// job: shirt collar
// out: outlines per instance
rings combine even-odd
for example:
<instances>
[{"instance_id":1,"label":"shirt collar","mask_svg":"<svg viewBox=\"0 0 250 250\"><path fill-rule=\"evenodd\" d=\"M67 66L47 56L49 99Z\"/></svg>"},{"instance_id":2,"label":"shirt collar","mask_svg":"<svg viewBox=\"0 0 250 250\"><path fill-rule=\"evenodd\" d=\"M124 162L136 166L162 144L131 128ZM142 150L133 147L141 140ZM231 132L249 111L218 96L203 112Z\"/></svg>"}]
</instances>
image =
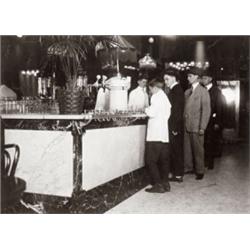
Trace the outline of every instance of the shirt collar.
<instances>
[{"instance_id":1,"label":"shirt collar","mask_svg":"<svg viewBox=\"0 0 250 250\"><path fill-rule=\"evenodd\" d=\"M212 83L208 83L210 84L206 85L207 90L210 90L212 88L213 84Z\"/></svg>"},{"instance_id":2,"label":"shirt collar","mask_svg":"<svg viewBox=\"0 0 250 250\"><path fill-rule=\"evenodd\" d=\"M146 87L137 86L137 88L135 89L137 89L144 92L146 91Z\"/></svg>"},{"instance_id":3,"label":"shirt collar","mask_svg":"<svg viewBox=\"0 0 250 250\"><path fill-rule=\"evenodd\" d=\"M192 85L193 92L195 89L199 84L199 82L197 82L193 84Z\"/></svg>"},{"instance_id":4,"label":"shirt collar","mask_svg":"<svg viewBox=\"0 0 250 250\"><path fill-rule=\"evenodd\" d=\"M160 88L158 92L153 94L152 96L162 95L160 94L164 91L161 89Z\"/></svg>"},{"instance_id":5,"label":"shirt collar","mask_svg":"<svg viewBox=\"0 0 250 250\"><path fill-rule=\"evenodd\" d=\"M176 82L170 86L170 89L172 89L179 83L177 82Z\"/></svg>"}]
</instances>

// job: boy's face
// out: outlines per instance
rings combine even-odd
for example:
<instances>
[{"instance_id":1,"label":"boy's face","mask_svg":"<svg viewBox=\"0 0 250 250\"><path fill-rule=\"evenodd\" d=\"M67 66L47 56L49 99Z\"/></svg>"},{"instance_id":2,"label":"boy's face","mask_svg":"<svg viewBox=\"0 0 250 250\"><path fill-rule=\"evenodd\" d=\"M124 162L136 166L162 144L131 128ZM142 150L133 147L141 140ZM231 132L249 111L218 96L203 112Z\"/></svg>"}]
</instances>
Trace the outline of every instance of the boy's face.
<instances>
[{"instance_id":1,"label":"boy's face","mask_svg":"<svg viewBox=\"0 0 250 250\"><path fill-rule=\"evenodd\" d=\"M187 78L188 78L189 83L192 84L198 82L199 77L200 76L196 75L189 73Z\"/></svg>"},{"instance_id":2,"label":"boy's face","mask_svg":"<svg viewBox=\"0 0 250 250\"><path fill-rule=\"evenodd\" d=\"M164 77L164 81L167 87L170 87L174 84L175 80L176 82L175 77L165 74Z\"/></svg>"},{"instance_id":3,"label":"boy's face","mask_svg":"<svg viewBox=\"0 0 250 250\"><path fill-rule=\"evenodd\" d=\"M148 79L142 79L138 80L138 85L143 88L146 87L148 81L146 80Z\"/></svg>"},{"instance_id":4,"label":"boy's face","mask_svg":"<svg viewBox=\"0 0 250 250\"><path fill-rule=\"evenodd\" d=\"M151 94L153 94L157 92L158 89L155 85L154 87L150 86L149 85L149 90Z\"/></svg>"},{"instance_id":5,"label":"boy's face","mask_svg":"<svg viewBox=\"0 0 250 250\"><path fill-rule=\"evenodd\" d=\"M205 86L209 84L212 80L213 79L209 76L202 76L202 82L204 86L205 84Z\"/></svg>"}]
</instances>

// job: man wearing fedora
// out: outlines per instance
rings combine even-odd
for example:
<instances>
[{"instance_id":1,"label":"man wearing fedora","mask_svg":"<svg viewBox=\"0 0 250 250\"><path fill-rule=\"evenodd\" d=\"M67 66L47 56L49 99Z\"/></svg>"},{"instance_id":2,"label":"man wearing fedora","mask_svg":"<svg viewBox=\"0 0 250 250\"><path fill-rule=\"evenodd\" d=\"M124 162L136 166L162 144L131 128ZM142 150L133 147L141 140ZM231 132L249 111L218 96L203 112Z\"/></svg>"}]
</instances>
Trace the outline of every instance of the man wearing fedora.
<instances>
[{"instance_id":1,"label":"man wearing fedora","mask_svg":"<svg viewBox=\"0 0 250 250\"><path fill-rule=\"evenodd\" d=\"M197 181L203 179L204 175L205 168L204 163L204 136L205 132L210 116L211 111L210 104L210 99L209 94L206 88L202 86L199 82L202 75L202 70L196 67L192 67L188 73L188 81L191 87L185 91L185 97L184 120L184 166L186 173L195 172Z\"/></svg>"},{"instance_id":2,"label":"man wearing fedora","mask_svg":"<svg viewBox=\"0 0 250 250\"><path fill-rule=\"evenodd\" d=\"M169 68L164 71L164 81L167 87L169 88L168 97L171 104L171 113L170 117L168 121L169 129L170 151L170 163L172 176L169 181L179 182L183 182L184 168L184 164L183 159L184 155L183 150L183 123L184 101L184 92L179 82L180 74L179 76L179 71L173 68Z\"/></svg>"},{"instance_id":3,"label":"man wearing fedora","mask_svg":"<svg viewBox=\"0 0 250 250\"><path fill-rule=\"evenodd\" d=\"M210 70L204 70L202 74L202 82L208 91L210 96L211 104L211 113L207 128L205 132L205 163L208 169L214 169L214 158L221 153L221 149L222 145L221 142L222 138L223 120L223 107L224 99L221 90L212 82L213 78Z\"/></svg>"}]
</instances>

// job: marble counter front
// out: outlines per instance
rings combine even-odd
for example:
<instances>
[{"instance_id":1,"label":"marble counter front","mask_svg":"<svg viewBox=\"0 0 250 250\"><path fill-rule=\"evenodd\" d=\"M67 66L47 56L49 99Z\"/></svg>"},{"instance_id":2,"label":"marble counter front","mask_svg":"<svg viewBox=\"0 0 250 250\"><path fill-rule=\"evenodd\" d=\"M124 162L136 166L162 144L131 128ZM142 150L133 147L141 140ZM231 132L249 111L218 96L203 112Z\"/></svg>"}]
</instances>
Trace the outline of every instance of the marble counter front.
<instances>
[{"instance_id":1,"label":"marble counter front","mask_svg":"<svg viewBox=\"0 0 250 250\"><path fill-rule=\"evenodd\" d=\"M118 177L126 174L144 166L145 135L146 133L145 125L134 125L136 126L121 127L87 130L85 134L82 138L83 142L82 152L83 158L83 183L82 185L84 190L88 190L107 182Z\"/></svg>"},{"instance_id":2,"label":"marble counter front","mask_svg":"<svg viewBox=\"0 0 250 250\"><path fill-rule=\"evenodd\" d=\"M36 193L61 196L71 196L73 188L73 142L71 132L57 131L21 130L23 129L16 130L14 129L5 129L5 144L18 144L20 148L20 157L15 175L25 180L27 184L26 192Z\"/></svg>"},{"instance_id":3,"label":"marble counter front","mask_svg":"<svg viewBox=\"0 0 250 250\"><path fill-rule=\"evenodd\" d=\"M122 176L137 170L144 166L144 157L146 129L145 122L140 122L137 124L124 125L120 124L115 126L108 122L98 123L98 126L91 124L81 129L80 122L80 117L70 117L74 120L66 119L59 122L52 119L33 117L24 120L20 117L2 117L4 125L4 144L12 143L19 144L21 151L16 176L24 179L27 183L27 193L67 197L71 197L76 190L81 191L88 191Z\"/></svg>"}]
</instances>

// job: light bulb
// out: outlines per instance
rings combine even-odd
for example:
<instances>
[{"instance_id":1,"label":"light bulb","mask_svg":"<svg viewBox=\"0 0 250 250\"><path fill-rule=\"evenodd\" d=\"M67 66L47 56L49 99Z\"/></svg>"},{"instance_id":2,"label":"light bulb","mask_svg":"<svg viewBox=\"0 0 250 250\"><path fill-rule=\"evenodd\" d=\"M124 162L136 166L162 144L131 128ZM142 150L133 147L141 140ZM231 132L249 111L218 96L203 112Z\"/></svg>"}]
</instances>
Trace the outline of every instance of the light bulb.
<instances>
[{"instance_id":1,"label":"light bulb","mask_svg":"<svg viewBox=\"0 0 250 250\"><path fill-rule=\"evenodd\" d=\"M148 40L149 43L154 43L154 38L152 37L151 36Z\"/></svg>"}]
</instances>

